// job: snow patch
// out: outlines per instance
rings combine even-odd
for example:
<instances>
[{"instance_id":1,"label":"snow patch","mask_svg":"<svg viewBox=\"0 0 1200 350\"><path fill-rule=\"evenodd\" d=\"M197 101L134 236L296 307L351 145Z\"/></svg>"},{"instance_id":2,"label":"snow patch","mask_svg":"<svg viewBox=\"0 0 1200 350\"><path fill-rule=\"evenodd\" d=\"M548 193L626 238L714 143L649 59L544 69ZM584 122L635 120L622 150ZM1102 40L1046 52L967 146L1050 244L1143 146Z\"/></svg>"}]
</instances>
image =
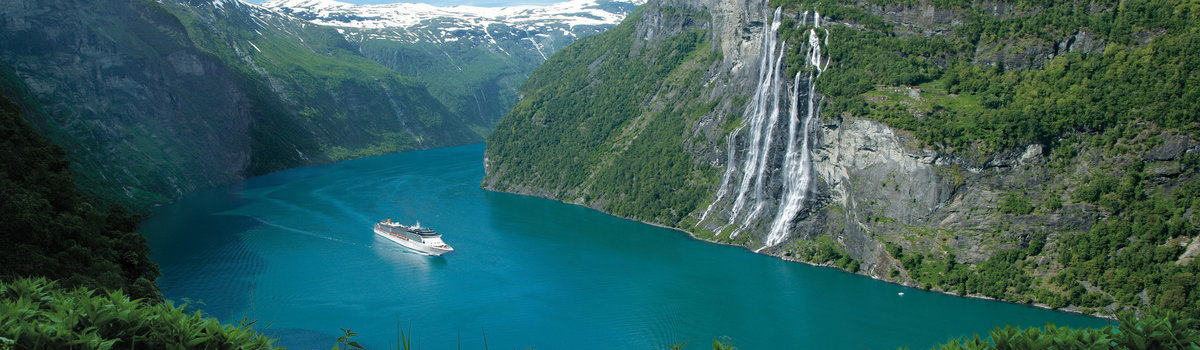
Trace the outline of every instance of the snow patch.
<instances>
[{"instance_id":1,"label":"snow patch","mask_svg":"<svg viewBox=\"0 0 1200 350\"><path fill-rule=\"evenodd\" d=\"M474 30L486 31L488 25L496 22L513 24L560 23L569 27L611 25L618 23L628 13L620 12L608 12L600 3L642 5L646 0L571 0L559 3L541 6L530 5L502 7L457 6L445 7L416 3L403 3L372 5L357 5L331 0L271 0L263 3L263 7L309 20L313 23L332 26L377 29L383 28L410 27L436 20L459 21ZM213 0L218 2L239 0Z\"/></svg>"}]
</instances>

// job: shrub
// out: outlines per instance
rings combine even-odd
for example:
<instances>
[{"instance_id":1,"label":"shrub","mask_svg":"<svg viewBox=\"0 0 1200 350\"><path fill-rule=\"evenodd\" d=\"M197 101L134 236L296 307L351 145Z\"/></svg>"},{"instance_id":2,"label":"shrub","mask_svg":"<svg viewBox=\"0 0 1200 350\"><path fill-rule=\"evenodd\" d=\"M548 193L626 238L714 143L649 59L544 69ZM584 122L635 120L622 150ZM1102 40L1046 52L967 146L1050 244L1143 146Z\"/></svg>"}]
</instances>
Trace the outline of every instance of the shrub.
<instances>
[{"instance_id":1,"label":"shrub","mask_svg":"<svg viewBox=\"0 0 1200 350\"><path fill-rule=\"evenodd\" d=\"M98 292L85 288L66 289L58 287L55 282L40 278L34 279L25 278L0 284L0 341L6 338L11 340L15 349L85 348L98 349L120 348L125 349L139 348L162 349L185 348L246 349L277 349L274 339L259 334L246 323L237 326L220 324L216 319L202 316L199 312L190 314L168 303L154 304L145 302L141 299L131 299L121 291Z\"/></svg>"},{"instance_id":2,"label":"shrub","mask_svg":"<svg viewBox=\"0 0 1200 350\"><path fill-rule=\"evenodd\" d=\"M1136 317L1133 312L1124 312L1117 317L1121 323L1118 327L1109 326L1099 329L1084 328L1074 329L1047 324L1044 328L1029 327L1023 329L1006 325L1004 328L997 327L990 332L988 339L983 339L977 334L970 339L964 337L936 347L943 350L974 349L1046 349L1050 348L1063 349L1193 349L1200 348L1200 331L1196 330L1197 323L1195 319L1182 317L1178 312L1159 310L1148 310L1140 317Z\"/></svg>"},{"instance_id":3,"label":"shrub","mask_svg":"<svg viewBox=\"0 0 1200 350\"><path fill-rule=\"evenodd\" d=\"M1012 214L1022 215L1031 213L1034 209L1027 199L1015 193L1011 193L1005 197L1000 207L1000 211L1005 213Z\"/></svg>"}]
</instances>

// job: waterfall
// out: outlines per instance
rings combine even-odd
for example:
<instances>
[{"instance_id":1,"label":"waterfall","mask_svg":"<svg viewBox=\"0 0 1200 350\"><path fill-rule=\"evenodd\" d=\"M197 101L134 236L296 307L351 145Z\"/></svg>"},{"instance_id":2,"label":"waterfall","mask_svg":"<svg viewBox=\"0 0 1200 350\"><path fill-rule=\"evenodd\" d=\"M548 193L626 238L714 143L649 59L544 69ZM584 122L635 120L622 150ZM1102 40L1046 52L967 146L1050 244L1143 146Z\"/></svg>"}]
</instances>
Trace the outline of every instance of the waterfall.
<instances>
[{"instance_id":1,"label":"waterfall","mask_svg":"<svg viewBox=\"0 0 1200 350\"><path fill-rule=\"evenodd\" d=\"M763 33L761 57L756 88L743 113L743 121L727 138L728 156L724 173L714 200L699 217L701 222L708 220L716 204L732 199L728 220L716 230L716 236L732 225L739 224L729 237L735 237L753 224L768 205L775 204L776 210L767 231L763 249L783 242L792 228L792 222L803 208L812 178L809 131L819 111L815 94L815 81L829 65L821 53L822 40L817 31L824 30L824 44L828 45L829 31L821 26L819 13L813 12L813 26L808 32L807 45L801 46L807 53L802 65L815 69L806 69L796 73L792 80L792 88L789 96L781 96L785 82L782 76L786 44L778 42L778 31L781 24L782 8L776 8L772 19L769 23L765 12L763 18L770 26ZM786 109L788 134L786 145L778 145L773 135L779 120L783 99L790 100ZM768 173L777 164L772 164L771 151L785 148L779 173ZM805 113L801 119L801 77L807 73ZM782 181L782 189L767 187L775 176ZM801 26L806 26L809 14L806 10L801 16ZM777 203L771 203L772 191L779 190ZM741 151L745 153L739 163L739 139L744 146Z\"/></svg>"},{"instance_id":2,"label":"waterfall","mask_svg":"<svg viewBox=\"0 0 1200 350\"><path fill-rule=\"evenodd\" d=\"M767 164L772 144L773 134L780 112L779 104L782 81L780 77L782 69L782 61L784 54L784 45L780 45L780 53L775 57L775 62L772 66L770 82L771 90L771 105L770 112L766 113L766 125L763 130L765 134L762 138L761 149L757 154L757 163L754 167L754 175L755 183L752 195L755 204L752 211L745 217L738 229L731 233L731 237L735 237L757 219L767 201L764 194L764 184L766 176ZM777 21L773 26L774 30L779 26Z\"/></svg>"},{"instance_id":3,"label":"waterfall","mask_svg":"<svg viewBox=\"0 0 1200 350\"><path fill-rule=\"evenodd\" d=\"M746 160L743 164L742 177L730 216L729 223L717 230L718 234L737 220L738 216L745 204L746 192L749 188L752 178L749 174L758 172L753 167L758 164L759 153L762 146L762 129L765 117L764 108L768 101L768 94L774 81L773 77L776 66L774 57L777 40L777 31L780 25L781 8L777 8L769 31L763 33L762 45L763 53L760 60L758 84L751 100L744 111L742 124L728 136L728 156L726 167L716 198L713 203L708 206L700 218L702 222L712 210L714 205L721 201L728 193L731 179L736 168L737 137L749 125L750 141L749 150ZM767 13L763 14L763 23L768 23Z\"/></svg>"},{"instance_id":4,"label":"waterfall","mask_svg":"<svg viewBox=\"0 0 1200 350\"><path fill-rule=\"evenodd\" d=\"M809 128L817 113L816 103L814 103L815 87L814 79L819 76L822 71L819 42L814 29L809 31L809 53L806 61L817 69L816 75L809 73L807 113L803 121L801 146L798 153L793 151L795 140L795 132L799 111L797 104L800 73L798 72L795 79L789 129L789 135L784 167L784 193L781 199L781 203L766 240L766 246L773 246L783 241L791 227L791 222L803 206L811 179L811 155L809 151Z\"/></svg>"},{"instance_id":5,"label":"waterfall","mask_svg":"<svg viewBox=\"0 0 1200 350\"><path fill-rule=\"evenodd\" d=\"M788 142L783 169L784 191L777 213L765 242L765 246L773 246L782 242L791 228L791 222L803 207L811 180L811 154L809 150L809 128L818 111L815 101L815 80L825 69L821 64L821 43L816 33L819 27L819 12L814 15L814 28L809 31L807 63L816 68L816 75L810 72L808 77L807 112L803 121L801 146L798 153L793 151L795 140L796 123L798 119L799 109L797 105L800 73L796 75L793 89ZM828 40L828 34L824 39Z\"/></svg>"},{"instance_id":6,"label":"waterfall","mask_svg":"<svg viewBox=\"0 0 1200 350\"><path fill-rule=\"evenodd\" d=\"M779 81L775 79L779 60L775 59L775 48L777 44L777 31L780 26L781 8L776 8L769 32L764 33L763 59L760 64L760 79L751 105L747 107L745 115L749 119L750 125L749 133L750 143L747 149L747 154L742 171L742 177L734 203L728 226L736 222L746 203L746 196L752 181L761 175L764 170L760 165L760 158L765 158L769 147L770 139L763 140L763 128L769 113L767 104L774 102L777 111L777 100L771 100L772 96L777 96ZM762 193L756 191L756 196ZM746 219L747 223L753 219ZM760 198L755 198L756 203Z\"/></svg>"}]
</instances>

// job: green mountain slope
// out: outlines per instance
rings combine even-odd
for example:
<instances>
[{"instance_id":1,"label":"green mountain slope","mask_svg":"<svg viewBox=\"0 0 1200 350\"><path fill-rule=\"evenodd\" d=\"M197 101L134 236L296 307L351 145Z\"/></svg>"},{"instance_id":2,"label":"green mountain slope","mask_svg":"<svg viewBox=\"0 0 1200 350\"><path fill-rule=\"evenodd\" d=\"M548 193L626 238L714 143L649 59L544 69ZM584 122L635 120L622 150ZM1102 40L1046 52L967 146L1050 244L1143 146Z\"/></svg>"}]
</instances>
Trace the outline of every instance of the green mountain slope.
<instances>
[{"instance_id":1,"label":"green mountain slope","mask_svg":"<svg viewBox=\"0 0 1200 350\"><path fill-rule=\"evenodd\" d=\"M430 93L445 105L454 114L473 119L480 126L487 126L485 130L474 130L485 136L518 99L517 88L537 65L541 64L541 60L531 61L492 52L484 48L465 43L453 42L434 43L424 42L408 43L390 39L373 37L372 33L364 35L357 44L363 55L397 72L423 82L428 88Z\"/></svg>"},{"instance_id":2,"label":"green mountain slope","mask_svg":"<svg viewBox=\"0 0 1200 350\"><path fill-rule=\"evenodd\" d=\"M623 23L600 36L585 38L561 51L534 73L523 87L524 97L489 137L486 188L505 191L519 191L523 188L537 188L539 193L564 200L608 203L605 209L619 215L675 224L686 211L678 210L693 207L703 199L705 189L701 185L711 180L711 169L693 169L684 152L683 128L713 106L672 106L654 102L658 91L685 87L681 93L693 99L701 90L699 86L683 87L688 82L695 81L719 59L719 53L711 49L708 34L692 24L705 20L705 14L658 7L636 11ZM659 42L635 46L638 29L635 25L647 10L666 17L678 32Z\"/></svg>"},{"instance_id":3,"label":"green mountain slope","mask_svg":"<svg viewBox=\"0 0 1200 350\"><path fill-rule=\"evenodd\" d=\"M486 12L474 7L429 7L412 3L398 3L375 6L328 2L278 0L261 3L268 9L314 23L333 27L365 56L404 75L415 78L428 86L431 94L445 105L454 114L485 121L490 128L504 116L519 99L518 88L535 68L546 61L547 57L578 38L593 35L612 27L642 1L590 1L492 9Z\"/></svg>"},{"instance_id":4,"label":"green mountain slope","mask_svg":"<svg viewBox=\"0 0 1200 350\"><path fill-rule=\"evenodd\" d=\"M545 196L691 232L699 238L738 245L791 260L833 266L912 286L1109 315L1120 309L1157 306L1199 316L1200 230L1194 214L1200 207L1196 100L1200 85L1198 8L1186 1L1071 2L1000 2L984 7L963 2L905 1L727 3L699 0L688 2L650 2L643 11L609 32L570 46L537 71L521 89L525 97L489 138L484 188ZM786 159L789 116L803 122L810 83L815 91L806 176L788 177ZM691 28L705 42L687 57L717 57L692 66L675 61L643 59L637 69L605 63L672 45ZM783 46L780 78L768 81L762 76L764 36L775 36ZM778 121L753 124L756 95L777 101ZM799 212L781 218L788 186L800 186L805 177ZM779 86L780 99L754 94L763 81ZM585 54L596 43L606 43L614 54ZM741 166L761 144L760 165ZM811 62L813 43L821 49L819 70ZM771 240L779 223L788 228L778 242ZM598 94L613 81L621 93ZM778 22L770 17L776 7L784 8ZM624 78L631 71L647 79Z\"/></svg>"},{"instance_id":5,"label":"green mountain slope","mask_svg":"<svg viewBox=\"0 0 1200 350\"><path fill-rule=\"evenodd\" d=\"M318 27L237 1L173 1L113 0L99 1L45 0L0 10L5 21L0 29L0 58L26 86L45 119L30 120L43 132L67 149L76 177L91 197L141 208L195 190L285 168L395 151L478 142L488 123L453 114L418 83L361 55L333 29Z\"/></svg>"}]
</instances>

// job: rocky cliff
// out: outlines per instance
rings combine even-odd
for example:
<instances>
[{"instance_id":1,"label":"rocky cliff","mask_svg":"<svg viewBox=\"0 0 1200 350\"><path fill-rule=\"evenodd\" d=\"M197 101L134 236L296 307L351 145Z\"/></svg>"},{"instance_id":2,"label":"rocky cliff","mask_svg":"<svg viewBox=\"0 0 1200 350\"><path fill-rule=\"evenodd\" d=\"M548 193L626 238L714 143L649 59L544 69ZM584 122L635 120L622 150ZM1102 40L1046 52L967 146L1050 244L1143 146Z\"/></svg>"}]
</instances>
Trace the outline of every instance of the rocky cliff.
<instances>
[{"instance_id":1,"label":"rocky cliff","mask_svg":"<svg viewBox=\"0 0 1200 350\"><path fill-rule=\"evenodd\" d=\"M644 221L680 228L702 239L738 245L782 258L832 266L913 286L1106 314L1123 307L1157 306L1195 312L1198 265L1189 253L1197 244L1197 149L1195 107L1180 102L1198 91L1174 85L1196 83L1197 60L1170 56L1196 46L1189 14L1161 17L1153 8L1099 3L1038 6L1000 2L938 7L930 3L820 5L802 1L663 1L651 1L614 30L569 46L536 72L522 89L525 96L488 139L484 188L556 198ZM679 53L684 59L660 60L663 53ZM604 95L617 86L625 87L618 96ZM628 71L639 72L642 79L625 78Z\"/></svg>"},{"instance_id":2,"label":"rocky cliff","mask_svg":"<svg viewBox=\"0 0 1200 350\"><path fill-rule=\"evenodd\" d=\"M7 2L0 10L0 59L11 74L6 96L24 96L25 110L44 112L27 115L33 124L68 150L76 176L92 196L137 207L162 202L191 191L285 168L386 152L478 142L491 125L474 117L455 114L428 93L424 86L363 56L333 29L316 26L239 1L164 1L120 0L104 1L32 0Z\"/></svg>"}]
</instances>

